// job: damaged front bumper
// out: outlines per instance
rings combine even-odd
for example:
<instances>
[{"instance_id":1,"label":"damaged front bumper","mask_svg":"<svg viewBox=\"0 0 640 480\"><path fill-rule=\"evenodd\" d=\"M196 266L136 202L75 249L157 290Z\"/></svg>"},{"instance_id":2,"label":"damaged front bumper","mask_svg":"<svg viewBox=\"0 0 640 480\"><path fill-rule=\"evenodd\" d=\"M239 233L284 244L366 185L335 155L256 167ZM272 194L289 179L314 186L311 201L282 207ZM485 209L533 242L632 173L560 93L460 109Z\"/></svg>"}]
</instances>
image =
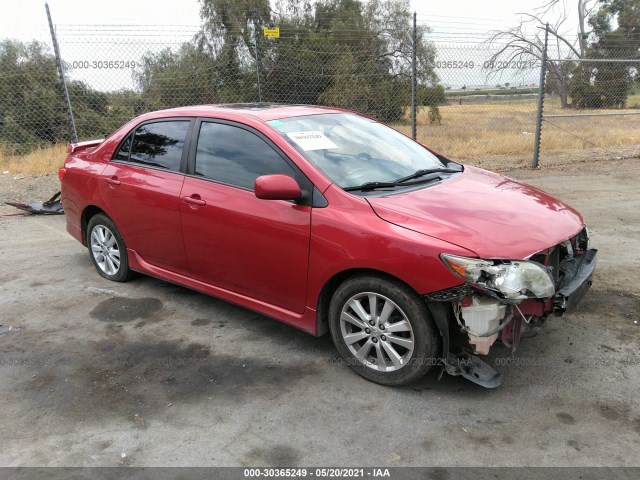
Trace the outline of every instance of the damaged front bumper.
<instances>
[{"instance_id":1,"label":"damaged front bumper","mask_svg":"<svg viewBox=\"0 0 640 480\"><path fill-rule=\"evenodd\" d=\"M596 258L597 250L589 249L582 256L568 258L561 262L560 267L560 271L564 273L562 285L556 292L553 298L554 313L560 316L567 312L573 310L586 294L592 284L592 278L596 265Z\"/></svg>"},{"instance_id":2,"label":"damaged front bumper","mask_svg":"<svg viewBox=\"0 0 640 480\"><path fill-rule=\"evenodd\" d=\"M466 284L424 296L443 338L443 372L461 376L487 388L494 388L502 384L502 376L489 365L481 360L477 355L487 355L492 344L499 338L514 351L518 345L526 324L540 326L550 314L560 316L574 309L590 288L596 264L597 250L587 248L588 238L579 249L575 241L573 246L562 244L540 254L537 259L549 269L553 276L555 284L555 292L549 298L531 298L524 300L507 299L472 285Z\"/></svg>"}]
</instances>

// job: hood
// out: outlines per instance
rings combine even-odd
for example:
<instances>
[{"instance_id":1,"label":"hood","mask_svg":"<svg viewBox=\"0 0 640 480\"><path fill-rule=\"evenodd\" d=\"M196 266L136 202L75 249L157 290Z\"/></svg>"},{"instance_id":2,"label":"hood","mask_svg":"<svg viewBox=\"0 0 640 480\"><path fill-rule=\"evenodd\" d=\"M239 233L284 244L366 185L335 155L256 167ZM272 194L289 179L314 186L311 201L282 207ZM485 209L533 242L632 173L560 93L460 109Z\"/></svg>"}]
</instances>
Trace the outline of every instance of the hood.
<instances>
[{"instance_id":1,"label":"hood","mask_svg":"<svg viewBox=\"0 0 640 480\"><path fill-rule=\"evenodd\" d=\"M542 191L530 186L491 172L465 165L465 171L456 177L434 186L405 193L379 197L367 197L368 201L377 215L388 222L452 243L475 252L479 257L498 259L525 259L544 249L555 245L577 234L583 227L583 220L579 213L567 205Z\"/></svg>"}]
</instances>

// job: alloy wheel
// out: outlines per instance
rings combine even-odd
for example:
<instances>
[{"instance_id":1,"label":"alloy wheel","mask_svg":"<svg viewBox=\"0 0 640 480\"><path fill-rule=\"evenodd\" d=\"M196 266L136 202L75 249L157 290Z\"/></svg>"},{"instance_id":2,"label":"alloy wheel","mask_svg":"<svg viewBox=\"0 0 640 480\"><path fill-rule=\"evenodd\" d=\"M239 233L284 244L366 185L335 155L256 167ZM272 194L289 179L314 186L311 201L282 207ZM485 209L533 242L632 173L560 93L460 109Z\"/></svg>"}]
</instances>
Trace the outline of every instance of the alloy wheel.
<instances>
[{"instance_id":1,"label":"alloy wheel","mask_svg":"<svg viewBox=\"0 0 640 480\"><path fill-rule=\"evenodd\" d=\"M120 249L116 237L110 229L103 225L96 225L91 232L91 251L97 265L104 273L110 276L116 275L120 267Z\"/></svg>"},{"instance_id":2,"label":"alloy wheel","mask_svg":"<svg viewBox=\"0 0 640 480\"><path fill-rule=\"evenodd\" d=\"M351 353L362 363L373 370L384 372L391 372L399 370L407 364L414 350L414 336L410 321L400 307L391 300L383 295L371 292L364 292L351 297L343 306L340 316L340 327L342 338Z\"/></svg>"}]
</instances>

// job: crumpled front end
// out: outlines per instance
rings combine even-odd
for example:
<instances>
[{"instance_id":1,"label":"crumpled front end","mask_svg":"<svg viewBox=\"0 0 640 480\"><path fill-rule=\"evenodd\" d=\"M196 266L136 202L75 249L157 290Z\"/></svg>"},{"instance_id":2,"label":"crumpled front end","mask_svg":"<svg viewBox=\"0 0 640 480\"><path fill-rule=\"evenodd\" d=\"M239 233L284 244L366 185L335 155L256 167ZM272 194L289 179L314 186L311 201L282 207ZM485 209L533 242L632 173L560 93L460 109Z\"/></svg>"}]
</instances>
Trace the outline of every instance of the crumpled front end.
<instances>
[{"instance_id":1,"label":"crumpled front end","mask_svg":"<svg viewBox=\"0 0 640 480\"><path fill-rule=\"evenodd\" d=\"M487 355L492 345L500 338L504 344L513 350L517 349L524 332L530 327L541 326L551 314L561 316L575 307L589 290L596 264L596 250L590 248L587 227L569 239L535 254L526 260L507 260L473 259L442 254L442 260L456 275L465 280L465 284L454 288L425 295L425 299L428 303L436 320L445 341L445 370L454 375L461 375L484 386L493 387L501 384L498 373L478 359L477 355ZM447 303L451 308L432 308L435 302ZM449 330L445 336L444 329Z\"/></svg>"}]
</instances>

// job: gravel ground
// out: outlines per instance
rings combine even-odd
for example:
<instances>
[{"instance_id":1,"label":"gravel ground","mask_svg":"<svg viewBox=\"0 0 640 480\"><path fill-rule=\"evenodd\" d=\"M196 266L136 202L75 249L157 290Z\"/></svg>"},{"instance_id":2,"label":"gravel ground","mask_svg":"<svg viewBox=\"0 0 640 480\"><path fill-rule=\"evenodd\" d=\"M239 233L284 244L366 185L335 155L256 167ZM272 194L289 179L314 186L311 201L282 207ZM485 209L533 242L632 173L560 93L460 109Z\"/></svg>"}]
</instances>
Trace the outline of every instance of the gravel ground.
<instances>
[{"instance_id":1,"label":"gravel ground","mask_svg":"<svg viewBox=\"0 0 640 480\"><path fill-rule=\"evenodd\" d=\"M575 164L538 171L514 170L507 174L541 187L577 208L585 217L600 255L593 288L576 312L552 321L533 338L525 339L514 357L504 348L495 347L487 360L505 375L505 385L489 391L458 378L429 376L409 388L386 388L365 381L337 362L329 336L315 338L233 305L145 276L123 285L109 282L96 275L85 249L67 235L62 216L3 217L0 221L0 323L23 329L0 336L0 466L176 466L191 465L294 466L298 465L369 466L640 466L640 354L640 288L637 278L640 267L640 163L636 160ZM45 199L56 189L56 176L33 179L0 179L2 199Z\"/></svg>"},{"instance_id":2,"label":"gravel ground","mask_svg":"<svg viewBox=\"0 0 640 480\"><path fill-rule=\"evenodd\" d=\"M5 173L0 173L0 215L4 215L21 212L13 207L6 205L5 202L16 202L45 201L52 197L54 193L60 190L60 183L57 174L52 174L40 176L32 176L16 175Z\"/></svg>"}]
</instances>

